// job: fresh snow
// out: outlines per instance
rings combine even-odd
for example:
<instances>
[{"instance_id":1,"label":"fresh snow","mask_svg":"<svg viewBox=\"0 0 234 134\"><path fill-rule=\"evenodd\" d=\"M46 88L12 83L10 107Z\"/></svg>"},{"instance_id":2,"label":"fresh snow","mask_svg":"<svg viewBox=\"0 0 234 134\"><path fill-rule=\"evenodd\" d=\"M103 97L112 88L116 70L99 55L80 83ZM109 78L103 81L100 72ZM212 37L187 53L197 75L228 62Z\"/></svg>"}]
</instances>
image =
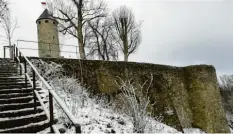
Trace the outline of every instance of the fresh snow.
<instances>
[{"instance_id":1,"label":"fresh snow","mask_svg":"<svg viewBox=\"0 0 234 134\"><path fill-rule=\"evenodd\" d=\"M82 133L93 133L97 134L106 133L133 133L133 124L130 122L129 117L123 115L117 114L111 110L109 109L101 108L98 104L94 104L87 107L81 108L78 109L77 116L76 116L81 126ZM150 122L146 128L146 132L155 133L180 133L175 129L162 123L156 121L152 119L148 119L151 120L148 122ZM70 128L72 129L67 129L66 133L74 133L74 129Z\"/></svg>"}]
</instances>

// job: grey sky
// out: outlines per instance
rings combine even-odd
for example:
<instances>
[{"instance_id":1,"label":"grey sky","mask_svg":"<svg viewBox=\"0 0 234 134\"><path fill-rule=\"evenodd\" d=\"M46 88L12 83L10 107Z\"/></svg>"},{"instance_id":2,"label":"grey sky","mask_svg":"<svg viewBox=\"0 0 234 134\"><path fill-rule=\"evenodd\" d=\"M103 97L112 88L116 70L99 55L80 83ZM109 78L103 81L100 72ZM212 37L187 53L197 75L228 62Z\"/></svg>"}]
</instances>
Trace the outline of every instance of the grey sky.
<instances>
[{"instance_id":1,"label":"grey sky","mask_svg":"<svg viewBox=\"0 0 234 134\"><path fill-rule=\"evenodd\" d=\"M233 14L233 5L232 0L107 0L110 10L117 8L122 5L125 5L132 8L137 20L143 20L142 29L142 42L136 53L130 56L130 61L147 62L159 64L167 64L179 66L184 66L194 64L211 64L215 66L218 74L228 73L232 73L233 63L233 20L232 22ZM43 10L41 6L41 0L11 0L11 6L13 11L13 15L17 17L20 28L16 31L14 40L18 39L33 40L37 41L36 20ZM77 44L77 41L67 39L62 42L68 44ZM26 44L30 47L29 45L37 45L35 44Z\"/></svg>"}]
</instances>

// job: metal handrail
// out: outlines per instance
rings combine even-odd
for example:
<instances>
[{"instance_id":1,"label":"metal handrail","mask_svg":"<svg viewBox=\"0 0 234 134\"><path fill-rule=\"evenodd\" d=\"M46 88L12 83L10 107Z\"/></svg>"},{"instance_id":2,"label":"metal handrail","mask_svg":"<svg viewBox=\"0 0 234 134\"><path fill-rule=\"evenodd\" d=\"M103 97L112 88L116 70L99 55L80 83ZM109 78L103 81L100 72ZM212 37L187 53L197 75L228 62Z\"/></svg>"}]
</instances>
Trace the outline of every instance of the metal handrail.
<instances>
[{"instance_id":1,"label":"metal handrail","mask_svg":"<svg viewBox=\"0 0 234 134\"><path fill-rule=\"evenodd\" d=\"M24 67L25 74L24 72L25 78L25 85L27 89L27 79L29 79L29 81L32 87L33 87L34 99L34 108L36 111L36 99L37 97L39 101L42 106L43 110L45 111L46 115L50 122L51 132L53 132L53 131L57 133L59 132L55 126L53 125L54 121L53 108L53 97L70 120L75 127L76 129L76 133L81 133L81 129L80 125L75 117L66 106L66 105L62 100L55 92L52 88L47 82L39 73L32 63L31 63L27 57L20 52L19 48L14 45L14 56L16 60L20 63L20 75L22 75L22 68ZM38 91L34 90L36 89L35 74L37 75L37 76L45 87L49 92L49 113L45 106L38 92ZM32 70L33 74L33 82L29 77L29 76L27 72L27 63L28 63ZM24 66L21 63L20 59L21 59L22 56L24 60ZM18 55L19 52L19 57Z\"/></svg>"}]
</instances>

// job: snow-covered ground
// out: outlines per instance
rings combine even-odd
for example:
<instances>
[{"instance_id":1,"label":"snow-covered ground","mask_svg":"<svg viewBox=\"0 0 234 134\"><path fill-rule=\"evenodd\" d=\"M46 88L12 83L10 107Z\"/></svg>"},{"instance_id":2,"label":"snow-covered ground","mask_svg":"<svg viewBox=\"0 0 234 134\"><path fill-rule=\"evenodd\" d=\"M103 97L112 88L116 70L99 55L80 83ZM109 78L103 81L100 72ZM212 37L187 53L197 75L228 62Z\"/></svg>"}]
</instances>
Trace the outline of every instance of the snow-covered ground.
<instances>
[{"instance_id":1,"label":"snow-covered ground","mask_svg":"<svg viewBox=\"0 0 234 134\"><path fill-rule=\"evenodd\" d=\"M88 98L83 106L76 103L65 94L61 94L61 92L57 92L60 93L60 97L64 100L67 105L67 107L71 110L78 120L81 126L82 133L93 133L97 134L102 133L133 133L133 125L128 116L126 115L121 114L117 113L111 109L102 107L102 103L98 104L96 100L91 98ZM180 133L180 132L173 128L157 121L153 119L148 119L149 121L146 127L145 132L150 133ZM68 133L75 133L74 128L70 125L71 123L61 109L58 109L58 106L54 111L55 119L57 119L58 120L57 125L61 132ZM40 92L44 92L45 93L41 95L46 99L48 95L47 91L44 89ZM41 133L45 133L50 131L49 127L47 130L40 132ZM76 107L76 111L74 113L74 109L71 108L75 106Z\"/></svg>"},{"instance_id":2,"label":"snow-covered ground","mask_svg":"<svg viewBox=\"0 0 234 134\"><path fill-rule=\"evenodd\" d=\"M121 115L117 113L116 114L113 110L104 108L97 104L91 104L84 107L80 107L77 109L77 113L76 117L78 120L81 126L82 133L92 133L96 134L107 133L133 133L133 125L129 119L129 117L125 115ZM147 126L145 131L149 133L179 133L177 130L171 127L152 119L148 119L150 120L148 125ZM60 129L61 132L66 131L65 133L75 133L74 128L67 127L69 123L68 119L64 119L61 115L62 115L59 111L55 111L55 113L59 121L57 125ZM45 130L48 131L50 130Z\"/></svg>"},{"instance_id":3,"label":"snow-covered ground","mask_svg":"<svg viewBox=\"0 0 234 134\"><path fill-rule=\"evenodd\" d=\"M232 134L233 132L233 128L230 127L233 127L233 114L228 112L226 112L226 117L228 121L229 127Z\"/></svg>"}]
</instances>

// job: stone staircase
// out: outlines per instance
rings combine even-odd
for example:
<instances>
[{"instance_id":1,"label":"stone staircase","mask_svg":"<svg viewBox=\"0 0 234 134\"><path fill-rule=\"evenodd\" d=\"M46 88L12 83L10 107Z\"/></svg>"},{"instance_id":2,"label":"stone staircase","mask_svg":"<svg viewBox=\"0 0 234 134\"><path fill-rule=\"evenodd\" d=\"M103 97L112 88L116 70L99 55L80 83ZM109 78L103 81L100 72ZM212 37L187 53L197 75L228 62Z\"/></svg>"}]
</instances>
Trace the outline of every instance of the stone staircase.
<instances>
[{"instance_id":1,"label":"stone staircase","mask_svg":"<svg viewBox=\"0 0 234 134\"><path fill-rule=\"evenodd\" d=\"M37 101L36 106L37 104L37 109L38 110L34 111L34 105L33 94L32 90L31 85L26 86L29 88L26 88L24 76L19 76L19 73L17 73L18 69L15 62L9 59L1 59L0 57L0 133L34 133L39 132L49 127L49 121L46 116L45 113L40 105L39 101Z\"/></svg>"}]
</instances>

